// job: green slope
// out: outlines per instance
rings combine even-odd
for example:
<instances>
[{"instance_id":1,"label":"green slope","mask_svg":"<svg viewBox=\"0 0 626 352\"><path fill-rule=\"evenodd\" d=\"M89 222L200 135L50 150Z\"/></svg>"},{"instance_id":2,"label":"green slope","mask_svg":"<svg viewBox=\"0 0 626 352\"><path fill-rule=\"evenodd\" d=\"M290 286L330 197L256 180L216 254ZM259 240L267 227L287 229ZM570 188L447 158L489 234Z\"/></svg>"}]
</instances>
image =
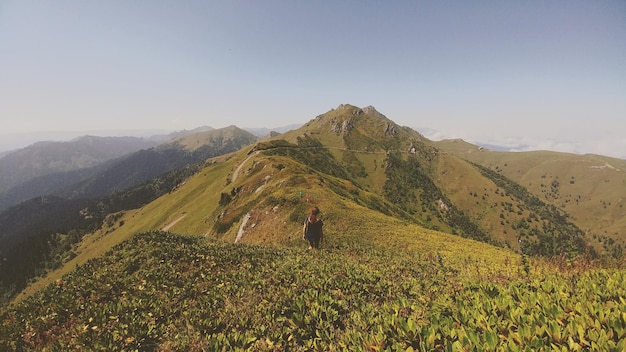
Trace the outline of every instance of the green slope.
<instances>
[{"instance_id":1,"label":"green slope","mask_svg":"<svg viewBox=\"0 0 626 352\"><path fill-rule=\"evenodd\" d=\"M378 195L395 206L390 212L423 226L517 249L524 248L531 252L551 256L567 252L581 253L587 250L584 232L573 223L564 212L553 208L549 202L540 202L503 188L497 177L488 174L448 150L438 148L433 143L409 128L398 126L371 107L361 109L350 105L343 105L313 119L300 129L279 137L284 142L266 143L257 147L278 155L289 156L315 169L349 181L360 190ZM460 151L467 148L462 141L452 141L446 147L454 146Z\"/></svg>"},{"instance_id":2,"label":"green slope","mask_svg":"<svg viewBox=\"0 0 626 352\"><path fill-rule=\"evenodd\" d=\"M500 172L471 163L453 153L436 148L416 132L396 125L373 109L346 105L317 117L298 130L268 139L244 150L208 160L203 168L166 194L140 208L111 214L99 230L85 236L66 265L29 286L0 317L0 347L9 350L73 349L106 350L224 350L237 349L268 350L348 350L407 349L429 350L550 348L591 349L601 346L620 351L625 337L623 271L582 270L597 263L570 258L550 261L523 258L513 251L484 242L520 249L520 245L550 256L572 248L583 235L558 208L550 206ZM302 222L312 204L321 207L326 239L323 251L307 251L301 238Z\"/></svg>"},{"instance_id":3,"label":"green slope","mask_svg":"<svg viewBox=\"0 0 626 352\"><path fill-rule=\"evenodd\" d=\"M600 270L571 274L531 273L532 279L522 278L524 269L509 256L483 244L486 254L453 249L452 257L439 254L428 245L414 251L385 249L362 242L358 249L347 250L339 237L334 238L327 249L319 252L293 248L226 244L195 236L183 236L162 232L151 232L136 236L109 251L105 256L87 263L0 317L0 349L5 350L87 350L100 351L123 350L409 350L538 350L542 349L619 351L626 348L626 307L625 272Z\"/></svg>"},{"instance_id":4,"label":"green slope","mask_svg":"<svg viewBox=\"0 0 626 352\"><path fill-rule=\"evenodd\" d=\"M460 141L442 141L433 143L441 149L488 168L522 185L544 202L552 204L570 216L571 221L587 232L605 241L617 240L621 243L626 240L626 209L623 204L626 197L626 161L597 155L582 155L544 151L524 152L498 152L481 149L476 146Z\"/></svg>"},{"instance_id":5,"label":"green slope","mask_svg":"<svg viewBox=\"0 0 626 352\"><path fill-rule=\"evenodd\" d=\"M233 150L233 147L238 147L251 144L259 138L250 133L235 126L229 126L227 127L218 129L214 129L188 134L175 139L167 144L174 145L181 145L185 150L192 151L202 148L209 148L218 150L227 149Z\"/></svg>"},{"instance_id":6,"label":"green slope","mask_svg":"<svg viewBox=\"0 0 626 352\"><path fill-rule=\"evenodd\" d=\"M209 236L223 241L286 246L300 246L299 234L302 221L312 204L320 206L327 224L327 232L336 236L360 236L385 246L385 231L406 224L418 225L421 232L433 230L475 239L513 249L549 256L567 253L571 258L586 251L584 233L570 222L566 214L527 195L524 189L502 178L500 174L490 174L451 153L437 149L417 132L397 125L371 107L362 108L344 105L315 118L299 129L277 136L235 153L209 160L205 167L170 192L141 208L112 214L101 229L85 237L69 261L65 265L42 280L34 283L18 298L25 297L90 259L103 254L115 245L139 232L163 229L179 233ZM375 223L363 219L381 219ZM416 246L408 241L402 246Z\"/></svg>"}]
</instances>

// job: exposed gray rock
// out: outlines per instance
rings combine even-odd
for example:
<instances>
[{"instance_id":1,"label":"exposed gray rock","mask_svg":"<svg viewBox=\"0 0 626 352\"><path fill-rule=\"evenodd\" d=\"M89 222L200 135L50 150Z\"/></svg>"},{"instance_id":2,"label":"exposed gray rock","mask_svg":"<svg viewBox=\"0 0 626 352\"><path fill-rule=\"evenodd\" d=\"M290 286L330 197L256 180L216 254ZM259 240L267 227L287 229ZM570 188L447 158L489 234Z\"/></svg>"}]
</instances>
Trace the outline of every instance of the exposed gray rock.
<instances>
[{"instance_id":1,"label":"exposed gray rock","mask_svg":"<svg viewBox=\"0 0 626 352\"><path fill-rule=\"evenodd\" d=\"M393 123L388 122L386 125L384 133L385 136L395 136L397 133L395 126Z\"/></svg>"},{"instance_id":2,"label":"exposed gray rock","mask_svg":"<svg viewBox=\"0 0 626 352\"><path fill-rule=\"evenodd\" d=\"M335 119L331 120L331 132L333 132L339 135L344 135L350 132L354 127L353 121L351 119L345 120L338 120Z\"/></svg>"},{"instance_id":3,"label":"exposed gray rock","mask_svg":"<svg viewBox=\"0 0 626 352\"><path fill-rule=\"evenodd\" d=\"M450 211L449 210L449 208L441 198L437 200L437 204L440 210L446 212Z\"/></svg>"},{"instance_id":4,"label":"exposed gray rock","mask_svg":"<svg viewBox=\"0 0 626 352\"><path fill-rule=\"evenodd\" d=\"M372 113L374 112L378 113L378 111L372 106L370 105L362 109L364 112L370 114L368 113Z\"/></svg>"}]
</instances>

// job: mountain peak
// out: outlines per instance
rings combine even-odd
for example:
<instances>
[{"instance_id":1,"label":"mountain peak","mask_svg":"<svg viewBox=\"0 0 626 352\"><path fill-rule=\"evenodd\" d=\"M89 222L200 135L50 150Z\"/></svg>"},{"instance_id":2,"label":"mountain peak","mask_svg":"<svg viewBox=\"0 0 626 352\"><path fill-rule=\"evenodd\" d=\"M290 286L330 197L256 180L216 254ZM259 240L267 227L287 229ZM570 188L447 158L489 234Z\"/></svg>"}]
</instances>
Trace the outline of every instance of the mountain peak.
<instances>
[{"instance_id":1,"label":"mountain peak","mask_svg":"<svg viewBox=\"0 0 626 352\"><path fill-rule=\"evenodd\" d=\"M378 112L375 108L374 106L370 105L361 109L366 113L378 113Z\"/></svg>"},{"instance_id":2,"label":"mountain peak","mask_svg":"<svg viewBox=\"0 0 626 352\"><path fill-rule=\"evenodd\" d=\"M345 136L355 129L364 129L372 131L380 129L387 136L396 134L399 127L385 116L379 112L371 105L362 108L348 104L340 104L337 108L333 109L321 115L317 116L316 120L322 124L318 126L326 126L330 125L330 131L336 134Z\"/></svg>"},{"instance_id":3,"label":"mountain peak","mask_svg":"<svg viewBox=\"0 0 626 352\"><path fill-rule=\"evenodd\" d=\"M384 116L377 111L374 106L370 105L367 106L363 108L360 108L356 106L349 104L340 104L336 109L330 110L333 111L348 111L352 113L353 115L374 114L374 113L379 115Z\"/></svg>"},{"instance_id":4,"label":"mountain peak","mask_svg":"<svg viewBox=\"0 0 626 352\"><path fill-rule=\"evenodd\" d=\"M355 117L370 117L381 118L386 121L390 121L387 117L379 112L371 105L361 108L353 105L347 104L340 104L338 107L316 117L316 119L352 119Z\"/></svg>"}]
</instances>

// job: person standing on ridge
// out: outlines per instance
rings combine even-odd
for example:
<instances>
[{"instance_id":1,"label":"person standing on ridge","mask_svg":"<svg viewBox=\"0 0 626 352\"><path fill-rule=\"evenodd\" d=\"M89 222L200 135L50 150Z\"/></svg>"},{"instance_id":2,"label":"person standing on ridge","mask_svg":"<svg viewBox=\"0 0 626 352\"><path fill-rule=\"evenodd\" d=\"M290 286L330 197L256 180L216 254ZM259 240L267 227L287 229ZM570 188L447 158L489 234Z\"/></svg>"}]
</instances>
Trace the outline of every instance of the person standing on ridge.
<instances>
[{"instance_id":1,"label":"person standing on ridge","mask_svg":"<svg viewBox=\"0 0 626 352\"><path fill-rule=\"evenodd\" d=\"M311 209L310 215L305 219L303 229L303 239L307 241L309 245L308 249L314 248L319 249L320 245L323 240L323 224L322 220L318 218L320 212L319 208L316 206Z\"/></svg>"}]
</instances>

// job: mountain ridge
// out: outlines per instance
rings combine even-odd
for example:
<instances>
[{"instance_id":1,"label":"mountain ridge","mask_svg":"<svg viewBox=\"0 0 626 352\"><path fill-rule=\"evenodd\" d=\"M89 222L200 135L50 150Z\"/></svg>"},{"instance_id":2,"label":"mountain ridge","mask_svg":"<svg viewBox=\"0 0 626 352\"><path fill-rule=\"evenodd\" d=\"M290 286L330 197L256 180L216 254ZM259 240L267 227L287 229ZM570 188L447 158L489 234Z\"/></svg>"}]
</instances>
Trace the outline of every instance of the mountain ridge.
<instances>
[{"instance_id":1,"label":"mountain ridge","mask_svg":"<svg viewBox=\"0 0 626 352\"><path fill-rule=\"evenodd\" d=\"M592 154L579 154L544 151L538 151L507 153L486 150L468 143L464 145L442 141L436 143L443 149L501 174L521 184L539 198L567 212L580 227L598 236L607 236L610 241L617 240L622 241L626 240L626 213L621 200L626 198L625 188L619 185L626 185L626 161L621 159Z\"/></svg>"},{"instance_id":2,"label":"mountain ridge","mask_svg":"<svg viewBox=\"0 0 626 352\"><path fill-rule=\"evenodd\" d=\"M487 168L475 165L452 153L439 148L416 131L396 124L372 108L364 109L349 105L343 105L305 123L301 128L262 140L236 151L209 159L197 170L169 192L137 209L125 209L115 214L101 228L86 235L71 258L62 268L46 277L41 285L95 256L103 254L115 245L139 232L164 229L175 232L204 236L222 241L294 247L300 245L301 220L312 204L319 205L330 226L328 234L338 236L360 236L383 246L394 245L385 242L384 227L364 227L367 218L395 219L393 227L403 223L421 228L425 231L436 231L479 240L524 253L551 256L565 255L573 257L598 250L602 254L608 244L592 239L568 220L567 214L529 194L524 188Z\"/></svg>"},{"instance_id":3,"label":"mountain ridge","mask_svg":"<svg viewBox=\"0 0 626 352\"><path fill-rule=\"evenodd\" d=\"M368 111L349 105L343 105L311 120L300 129L257 144L252 150L268 157L287 157L301 163L311 170L337 178L332 185L352 201L397 214L402 214L408 219L432 228L479 238L487 239L482 227L468 218L464 209L458 208L435 181L442 171L432 169L433 165L452 158L432 148L419 133L396 125L374 110ZM401 153L393 157L395 169L403 179L412 179L412 172L419 172L413 185L405 185L400 190L391 182L383 181L390 178L388 160L393 149ZM241 220L246 215L242 210L255 205L247 204L222 220L214 222L213 233L225 233L231 231L233 223ZM520 202L517 214L507 216L521 220L526 216L538 216L542 227L549 226L549 221ZM368 143L364 149L359 149L358 140L352 138L357 134L361 140L371 141L374 136L382 140L376 143ZM234 198L240 185L225 193L225 199ZM513 246L519 242L517 238L508 238L507 242L501 243ZM350 196L368 191L365 203L360 197ZM498 187L487 181L492 187L491 192L498 195ZM495 213L490 215L487 223L494 222ZM393 136L409 136L401 140ZM501 221L503 227L510 229L505 222ZM529 238L534 238L535 234L528 233ZM186 221L188 216L176 226ZM478 176L480 172L476 171L474 175ZM375 173L373 179L368 176ZM263 177L272 177L269 173ZM558 216L554 219L565 219ZM483 205L487 202L483 197Z\"/></svg>"},{"instance_id":4,"label":"mountain ridge","mask_svg":"<svg viewBox=\"0 0 626 352\"><path fill-rule=\"evenodd\" d=\"M624 305L623 270L595 269L599 262L611 268L608 251L569 221L569 215L503 174L508 166L480 164L457 155L468 145L456 140L457 150L447 150L408 128L401 127L374 110L345 105L318 116L296 130L262 139L232 152L209 158L184 172L176 170L165 178L152 180L142 187L82 207L77 214L92 214L106 206L119 205L154 187L162 187L158 194L146 201L100 213L101 220L91 232L56 234L61 241L79 237L69 250L56 253L67 258L12 299L13 305L0 314L0 346L9 349L155 349L172 350L215 349L301 350L382 349L403 350L559 348L623 348L626 334L620 314ZM307 251L302 238L302 221L314 204L321 209L325 238L322 251ZM608 166L595 172L615 171Z\"/></svg>"}]
</instances>

